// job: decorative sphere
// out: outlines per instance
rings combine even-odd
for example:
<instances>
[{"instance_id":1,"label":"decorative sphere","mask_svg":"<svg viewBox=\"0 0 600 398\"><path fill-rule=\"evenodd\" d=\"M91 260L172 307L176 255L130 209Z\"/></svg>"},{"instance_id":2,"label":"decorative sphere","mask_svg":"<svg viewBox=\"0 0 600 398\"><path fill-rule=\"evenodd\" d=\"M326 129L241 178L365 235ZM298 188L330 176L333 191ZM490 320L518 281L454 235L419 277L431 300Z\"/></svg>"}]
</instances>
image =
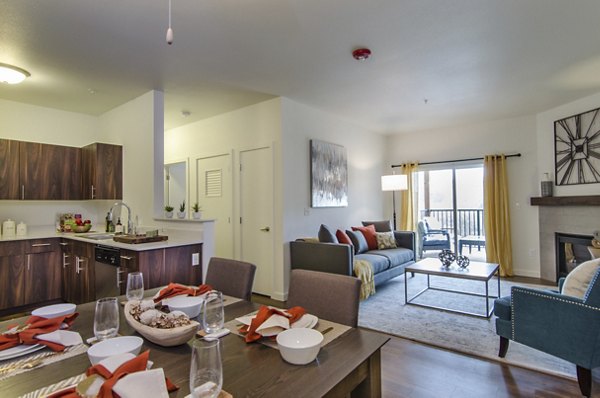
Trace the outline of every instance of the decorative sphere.
<instances>
[{"instance_id":1,"label":"decorative sphere","mask_svg":"<svg viewBox=\"0 0 600 398\"><path fill-rule=\"evenodd\" d=\"M470 263L470 259L467 256L463 255L459 255L458 257L457 255L456 261L459 267L464 269L468 267Z\"/></svg>"},{"instance_id":2,"label":"decorative sphere","mask_svg":"<svg viewBox=\"0 0 600 398\"><path fill-rule=\"evenodd\" d=\"M456 256L451 250L445 249L440 252L438 256L440 260L442 263L443 267L447 268L455 261L456 257Z\"/></svg>"}]
</instances>

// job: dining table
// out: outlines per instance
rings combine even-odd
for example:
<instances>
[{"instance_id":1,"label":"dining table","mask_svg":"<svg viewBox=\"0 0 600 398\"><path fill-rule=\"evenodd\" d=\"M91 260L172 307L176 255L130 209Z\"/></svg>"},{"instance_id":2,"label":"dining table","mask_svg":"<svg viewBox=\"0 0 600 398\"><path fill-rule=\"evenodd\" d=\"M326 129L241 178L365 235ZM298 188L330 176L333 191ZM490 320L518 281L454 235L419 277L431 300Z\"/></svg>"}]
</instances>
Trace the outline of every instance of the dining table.
<instances>
[{"instance_id":1,"label":"dining table","mask_svg":"<svg viewBox=\"0 0 600 398\"><path fill-rule=\"evenodd\" d=\"M221 338L221 346L223 373L223 390L235 397L347 397L381 397L381 348L389 340L389 336L374 331L353 327L321 348L316 360L306 365L292 365L283 360L277 349L257 342L247 344L242 337L233 333ZM4 398L20 396L85 372L90 365L87 354L80 354L8 378L0 382L0 396ZM170 397L186 397L189 393L189 375L193 339L184 344L172 347L163 347L144 339L141 352L149 350L153 368L163 368L165 375L180 388L170 393ZM84 341L94 336L93 329L95 302L78 305L76 311L80 314L70 329L80 333ZM240 300L224 307L225 321L229 321L257 310L261 306L256 303ZM121 306L119 335L139 335L126 321ZM25 321L27 316L0 323L0 331L5 331L8 325ZM146 291L146 297L154 294L157 289Z\"/></svg>"}]
</instances>

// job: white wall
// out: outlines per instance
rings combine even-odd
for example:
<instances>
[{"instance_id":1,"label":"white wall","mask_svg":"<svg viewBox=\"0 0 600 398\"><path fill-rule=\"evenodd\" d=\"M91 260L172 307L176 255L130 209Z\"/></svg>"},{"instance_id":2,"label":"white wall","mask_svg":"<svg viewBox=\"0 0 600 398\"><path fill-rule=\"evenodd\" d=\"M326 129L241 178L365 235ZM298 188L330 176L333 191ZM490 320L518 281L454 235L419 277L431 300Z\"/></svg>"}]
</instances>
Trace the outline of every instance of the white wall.
<instances>
[{"instance_id":1,"label":"white wall","mask_svg":"<svg viewBox=\"0 0 600 398\"><path fill-rule=\"evenodd\" d=\"M283 290L287 291L289 264L288 242L301 237L316 237L320 224L326 224L333 228L348 229L367 219L382 219L383 213L380 180L382 173L390 173L383 157L385 141L384 136L377 134L327 113L284 98L282 102L282 176L283 180L282 221L282 240L275 250L285 250L284 256L285 262L283 278L284 284ZM332 208L311 208L309 139L316 139L344 146L347 152L348 166L348 207Z\"/></svg>"},{"instance_id":2,"label":"white wall","mask_svg":"<svg viewBox=\"0 0 600 398\"><path fill-rule=\"evenodd\" d=\"M389 165L412 161L425 162L480 157L487 154L499 154L522 153L521 158L508 158L507 167L509 182L509 192L513 256L513 268L516 275L535 277L540 277L539 254L539 230L537 208L529 205L529 197L539 195L539 175L537 164L536 120L533 115L519 118L509 119L462 127L401 134L388 137L386 157Z\"/></svg>"}]
</instances>

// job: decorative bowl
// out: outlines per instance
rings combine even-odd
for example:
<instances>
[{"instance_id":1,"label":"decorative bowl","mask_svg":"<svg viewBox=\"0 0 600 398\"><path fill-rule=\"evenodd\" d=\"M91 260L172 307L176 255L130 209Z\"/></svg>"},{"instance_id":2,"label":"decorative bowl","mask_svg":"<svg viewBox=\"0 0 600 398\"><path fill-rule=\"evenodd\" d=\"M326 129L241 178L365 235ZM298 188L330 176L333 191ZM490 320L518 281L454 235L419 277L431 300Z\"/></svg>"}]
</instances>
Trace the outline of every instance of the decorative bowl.
<instances>
[{"instance_id":1,"label":"decorative bowl","mask_svg":"<svg viewBox=\"0 0 600 398\"><path fill-rule=\"evenodd\" d=\"M197 296L190 296L180 295L170 298L166 299L166 303L170 311L180 311L185 313L191 319L197 318L201 311L203 302L203 297Z\"/></svg>"},{"instance_id":2,"label":"decorative bowl","mask_svg":"<svg viewBox=\"0 0 600 398\"><path fill-rule=\"evenodd\" d=\"M315 360L319 352L324 337L320 332L313 329L303 328L292 328L284 331L278 334L276 339L281 356L286 362L297 365L305 365Z\"/></svg>"},{"instance_id":3,"label":"decorative bowl","mask_svg":"<svg viewBox=\"0 0 600 398\"><path fill-rule=\"evenodd\" d=\"M32 310L32 315L48 319L73 314L76 308L76 305L71 303L62 303L60 304L51 305L39 308L33 311Z\"/></svg>"},{"instance_id":4,"label":"decorative bowl","mask_svg":"<svg viewBox=\"0 0 600 398\"><path fill-rule=\"evenodd\" d=\"M456 256L451 250L445 249L440 252L438 256L440 260L442 263L443 267L447 268L456 260Z\"/></svg>"},{"instance_id":5,"label":"decorative bowl","mask_svg":"<svg viewBox=\"0 0 600 398\"><path fill-rule=\"evenodd\" d=\"M78 233L83 233L87 232L91 229L92 225L90 224L86 224L82 225L74 225L71 227L73 232Z\"/></svg>"},{"instance_id":6,"label":"decorative bowl","mask_svg":"<svg viewBox=\"0 0 600 398\"><path fill-rule=\"evenodd\" d=\"M180 345L189 341L196 333L199 327L199 322L193 321L188 325L167 329L157 328L145 325L137 321L130 313L130 307L133 303L127 302L124 311L126 322L141 335L148 340L161 346L168 347Z\"/></svg>"},{"instance_id":7,"label":"decorative bowl","mask_svg":"<svg viewBox=\"0 0 600 398\"><path fill-rule=\"evenodd\" d=\"M456 262L459 267L463 269L467 268L468 267L470 263L470 259L465 255L460 255L456 257Z\"/></svg>"},{"instance_id":8,"label":"decorative bowl","mask_svg":"<svg viewBox=\"0 0 600 398\"><path fill-rule=\"evenodd\" d=\"M105 340L91 346L87 352L91 364L94 365L106 358L117 355L127 353L138 355L141 349L143 342L142 338L135 336L119 336L121 337L116 337Z\"/></svg>"}]
</instances>

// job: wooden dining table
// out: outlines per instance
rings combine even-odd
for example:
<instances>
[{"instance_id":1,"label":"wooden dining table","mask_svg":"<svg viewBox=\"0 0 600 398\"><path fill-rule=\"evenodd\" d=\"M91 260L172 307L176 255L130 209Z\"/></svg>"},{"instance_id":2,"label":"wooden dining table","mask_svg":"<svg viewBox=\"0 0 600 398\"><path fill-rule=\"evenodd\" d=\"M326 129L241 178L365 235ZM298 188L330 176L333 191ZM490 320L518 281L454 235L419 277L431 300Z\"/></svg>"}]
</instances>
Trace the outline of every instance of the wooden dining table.
<instances>
[{"instance_id":1,"label":"wooden dining table","mask_svg":"<svg viewBox=\"0 0 600 398\"><path fill-rule=\"evenodd\" d=\"M235 397L342 397L352 393L352 397L381 397L381 387L380 349L389 339L387 335L359 328L351 328L341 336L332 341L321 349L316 360L307 365L299 366L286 363L277 350L258 343L247 344L242 337L232 333L221 339L223 371L223 389ZM16 397L82 373L90 366L88 355L82 354L13 376L0 382L0 397ZM154 362L153 368L163 368L167 377L181 388L170 394L171 398L189 395L189 376L192 341L176 347L162 347L144 339L142 351L150 349L150 360ZM93 323L95 303L91 302L77 306L79 315L71 329L79 332L84 340L93 336ZM224 307L226 321L245 315L259 308L258 304L245 301L239 301ZM137 335L134 329L127 324L121 306L120 335ZM0 330L5 330L7 325L16 322L12 320L0 323ZM25 321L25 316L15 321Z\"/></svg>"}]
</instances>

